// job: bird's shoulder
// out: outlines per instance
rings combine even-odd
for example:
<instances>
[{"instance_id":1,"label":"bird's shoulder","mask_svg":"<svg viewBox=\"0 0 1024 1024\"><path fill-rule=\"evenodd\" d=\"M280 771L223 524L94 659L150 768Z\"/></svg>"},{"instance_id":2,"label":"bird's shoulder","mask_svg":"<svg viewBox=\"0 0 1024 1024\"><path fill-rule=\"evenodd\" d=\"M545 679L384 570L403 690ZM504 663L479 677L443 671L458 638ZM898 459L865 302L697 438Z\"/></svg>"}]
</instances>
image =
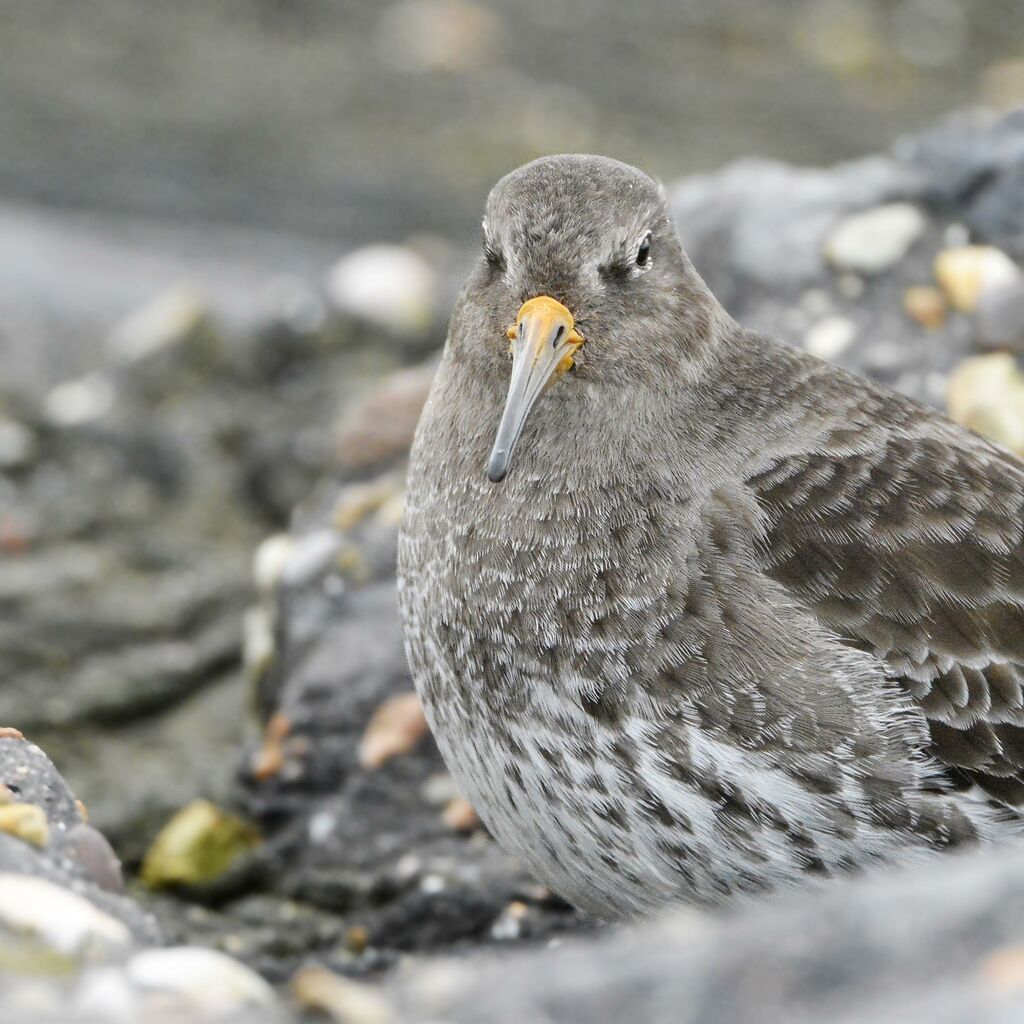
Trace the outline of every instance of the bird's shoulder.
<instances>
[{"instance_id":1,"label":"bird's shoulder","mask_svg":"<svg viewBox=\"0 0 1024 1024\"><path fill-rule=\"evenodd\" d=\"M927 714L934 754L962 777L1014 802L1024 802L1024 467L1015 456L912 400L798 353L787 357L800 383L788 400L802 404L819 429L796 433L788 448L767 459L744 482L760 508L764 532L760 555L763 570L848 645L875 655Z\"/></svg>"}]
</instances>

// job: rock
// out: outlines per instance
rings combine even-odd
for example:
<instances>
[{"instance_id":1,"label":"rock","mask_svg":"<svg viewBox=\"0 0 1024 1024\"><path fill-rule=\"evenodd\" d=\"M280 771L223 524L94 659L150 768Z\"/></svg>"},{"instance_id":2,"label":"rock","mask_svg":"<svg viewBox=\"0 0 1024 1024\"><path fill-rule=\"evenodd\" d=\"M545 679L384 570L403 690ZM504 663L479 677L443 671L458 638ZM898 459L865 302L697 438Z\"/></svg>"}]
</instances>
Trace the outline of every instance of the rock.
<instances>
[{"instance_id":1,"label":"rock","mask_svg":"<svg viewBox=\"0 0 1024 1024\"><path fill-rule=\"evenodd\" d=\"M88 878L101 888L110 892L119 893L123 892L124 886L121 863L110 844L100 832L84 822L73 826L58 839L61 857L69 858L81 869Z\"/></svg>"},{"instance_id":2,"label":"rock","mask_svg":"<svg viewBox=\"0 0 1024 1024\"><path fill-rule=\"evenodd\" d=\"M129 315L112 332L108 344L109 353L116 361L129 365L137 365L165 357L167 353L181 346L200 342L207 327L209 314L202 301L190 291L173 291L159 297Z\"/></svg>"},{"instance_id":3,"label":"rock","mask_svg":"<svg viewBox=\"0 0 1024 1024\"><path fill-rule=\"evenodd\" d=\"M206 800L195 800L179 811L162 829L147 854L142 866L140 878L150 888L180 885L199 885L216 880L226 872L236 860L259 843L259 836L253 827L236 816L227 813Z\"/></svg>"},{"instance_id":4,"label":"rock","mask_svg":"<svg viewBox=\"0 0 1024 1024\"><path fill-rule=\"evenodd\" d=\"M44 412L48 420L56 426L66 428L77 428L100 420L109 414L115 403L115 391L110 379L99 373L91 373L84 377L62 383L54 387L47 396L44 405Z\"/></svg>"},{"instance_id":5,"label":"rock","mask_svg":"<svg viewBox=\"0 0 1024 1024\"><path fill-rule=\"evenodd\" d=\"M248 1009L274 1006L276 1002L272 989L260 976L237 961L214 950L196 947L180 946L137 953L125 964L125 973L128 979L142 991L165 998L177 998L180 1013L191 1013L207 1018L222 1018Z\"/></svg>"},{"instance_id":6,"label":"rock","mask_svg":"<svg viewBox=\"0 0 1024 1024\"><path fill-rule=\"evenodd\" d=\"M934 270L936 278L952 305L961 312L972 313L978 308L983 296L1013 285L1019 281L1021 275L1015 263L1001 251L992 247L974 245L943 250L935 257Z\"/></svg>"},{"instance_id":7,"label":"rock","mask_svg":"<svg viewBox=\"0 0 1024 1024\"><path fill-rule=\"evenodd\" d=\"M1024 377L1018 369L1012 354L999 353L965 360L951 376L948 387L948 411L952 419L1020 454L1024 454Z\"/></svg>"},{"instance_id":8,"label":"rock","mask_svg":"<svg viewBox=\"0 0 1024 1024\"><path fill-rule=\"evenodd\" d=\"M258 591L265 596L272 596L284 573L294 547L294 542L288 534L275 534L262 542L257 549L253 561L253 579Z\"/></svg>"},{"instance_id":9,"label":"rock","mask_svg":"<svg viewBox=\"0 0 1024 1024\"><path fill-rule=\"evenodd\" d=\"M395 1019L394 1013L385 998L374 988L351 981L321 967L306 967L297 972L292 979L290 988L293 999L302 1010L326 1014L339 1024L391 1024Z\"/></svg>"},{"instance_id":10,"label":"rock","mask_svg":"<svg viewBox=\"0 0 1024 1024\"><path fill-rule=\"evenodd\" d=\"M882 1020L929 1024L937 1020L998 1024L1018 1019L1024 1006L1019 954L1024 942L1024 858L1013 848L942 859L909 871L874 873L797 897L777 898L720 915L681 912L589 939L566 941L562 947L478 959L421 963L389 981L383 992L399 1019L414 1024L442 1020L457 1024L479 1021L502 1024L528 1020L584 1020L599 1023L631 1019L660 1024L753 1024L771 1019L810 1024L827 1019L859 1024Z\"/></svg>"},{"instance_id":11,"label":"rock","mask_svg":"<svg viewBox=\"0 0 1024 1024\"><path fill-rule=\"evenodd\" d=\"M0 472L13 470L24 466L32 461L36 451L36 438L32 431L22 424L0 415Z\"/></svg>"},{"instance_id":12,"label":"rock","mask_svg":"<svg viewBox=\"0 0 1024 1024\"><path fill-rule=\"evenodd\" d=\"M389 698L375 711L366 728L359 747L359 760L362 767L371 770L378 768L392 758L408 752L426 735L428 729L422 706L417 695L411 692Z\"/></svg>"},{"instance_id":13,"label":"rock","mask_svg":"<svg viewBox=\"0 0 1024 1024\"><path fill-rule=\"evenodd\" d=\"M11 802L0 806L0 830L37 847L45 847L49 841L49 828L44 810L33 804Z\"/></svg>"},{"instance_id":14,"label":"rock","mask_svg":"<svg viewBox=\"0 0 1024 1024\"><path fill-rule=\"evenodd\" d=\"M930 329L938 329L946 322L947 306L945 297L942 291L932 286L919 286L908 287L903 296L903 307L908 316L918 323Z\"/></svg>"},{"instance_id":15,"label":"rock","mask_svg":"<svg viewBox=\"0 0 1024 1024\"><path fill-rule=\"evenodd\" d=\"M400 371L390 376L374 391L347 411L337 428L336 445L339 461L344 470L363 471L388 465L405 456L411 446L413 434L432 382L435 367L432 361L424 366Z\"/></svg>"},{"instance_id":16,"label":"rock","mask_svg":"<svg viewBox=\"0 0 1024 1024\"><path fill-rule=\"evenodd\" d=\"M329 272L326 283L327 295L334 309L341 314L382 329L393 335L406 337L422 335L430 326L438 312L436 307L438 282L436 273L427 261L411 249L403 246L379 244L358 249L339 260Z\"/></svg>"},{"instance_id":17,"label":"rock","mask_svg":"<svg viewBox=\"0 0 1024 1024\"><path fill-rule=\"evenodd\" d=\"M464 797L456 796L449 801L443 811L442 820L447 827L459 832L470 832L481 826L480 820L472 806Z\"/></svg>"},{"instance_id":18,"label":"rock","mask_svg":"<svg viewBox=\"0 0 1024 1024\"><path fill-rule=\"evenodd\" d=\"M811 354L826 360L832 360L846 350L856 338L856 325L848 319L840 316L830 316L820 321L811 328L804 337L804 348Z\"/></svg>"},{"instance_id":19,"label":"rock","mask_svg":"<svg viewBox=\"0 0 1024 1024\"><path fill-rule=\"evenodd\" d=\"M978 344L987 348L1006 348L1020 351L1024 346L1024 277L1018 277L1012 283L985 291L980 295L976 312L976 328Z\"/></svg>"},{"instance_id":20,"label":"rock","mask_svg":"<svg viewBox=\"0 0 1024 1024\"><path fill-rule=\"evenodd\" d=\"M925 218L918 208L906 203L893 203L847 216L832 229L825 242L825 257L837 269L872 275L882 273L901 260L923 233L926 225Z\"/></svg>"},{"instance_id":21,"label":"rock","mask_svg":"<svg viewBox=\"0 0 1024 1024\"><path fill-rule=\"evenodd\" d=\"M21 874L0 873L0 926L14 932L26 933L59 953L78 954L89 948L102 952L129 947L133 936L124 924L100 910L87 899L46 879L29 877Z\"/></svg>"}]
</instances>

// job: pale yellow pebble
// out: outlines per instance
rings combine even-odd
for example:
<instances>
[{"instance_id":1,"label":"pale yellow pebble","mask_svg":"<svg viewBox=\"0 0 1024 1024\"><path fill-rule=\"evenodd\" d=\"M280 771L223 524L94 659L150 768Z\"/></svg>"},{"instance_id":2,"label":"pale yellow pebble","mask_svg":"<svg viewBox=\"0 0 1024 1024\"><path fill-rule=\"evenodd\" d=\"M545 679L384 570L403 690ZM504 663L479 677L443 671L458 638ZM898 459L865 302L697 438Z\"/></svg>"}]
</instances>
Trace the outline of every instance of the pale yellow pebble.
<instances>
[{"instance_id":1,"label":"pale yellow pebble","mask_svg":"<svg viewBox=\"0 0 1024 1024\"><path fill-rule=\"evenodd\" d=\"M46 846L49 840L49 828L45 812L38 805L23 803L8 803L0 806L0 830L41 848Z\"/></svg>"},{"instance_id":2,"label":"pale yellow pebble","mask_svg":"<svg viewBox=\"0 0 1024 1024\"><path fill-rule=\"evenodd\" d=\"M990 246L966 245L942 250L935 256L934 271L936 279L952 305L961 312L970 313L976 309L982 294L1004 287L1016 280L1020 273L1015 263L1002 251Z\"/></svg>"}]
</instances>

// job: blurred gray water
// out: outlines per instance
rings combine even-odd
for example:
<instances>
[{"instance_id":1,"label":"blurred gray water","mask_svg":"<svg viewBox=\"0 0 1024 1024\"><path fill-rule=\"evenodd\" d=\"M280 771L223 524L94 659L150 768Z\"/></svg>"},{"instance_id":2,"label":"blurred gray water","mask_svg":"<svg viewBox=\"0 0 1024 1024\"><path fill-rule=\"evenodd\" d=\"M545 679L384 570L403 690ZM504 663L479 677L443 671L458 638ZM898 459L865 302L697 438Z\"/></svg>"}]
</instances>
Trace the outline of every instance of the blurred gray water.
<instances>
[{"instance_id":1,"label":"blurred gray water","mask_svg":"<svg viewBox=\"0 0 1024 1024\"><path fill-rule=\"evenodd\" d=\"M0 203L0 278L1 348L21 339L21 356L47 377L55 374L52 339L67 334L69 369L80 368L82 345L103 329L110 315L185 276L236 306L253 278L293 271L305 276L335 252L363 242L434 231L465 245L476 233L482 199L494 178L536 154L563 150L600 150L670 178L752 154L820 164L877 149L953 108L1024 98L1024 11L1019 0L562 0L172 0L0 0ZM86 211L67 220L71 249L62 244L64 211Z\"/></svg>"}]
</instances>

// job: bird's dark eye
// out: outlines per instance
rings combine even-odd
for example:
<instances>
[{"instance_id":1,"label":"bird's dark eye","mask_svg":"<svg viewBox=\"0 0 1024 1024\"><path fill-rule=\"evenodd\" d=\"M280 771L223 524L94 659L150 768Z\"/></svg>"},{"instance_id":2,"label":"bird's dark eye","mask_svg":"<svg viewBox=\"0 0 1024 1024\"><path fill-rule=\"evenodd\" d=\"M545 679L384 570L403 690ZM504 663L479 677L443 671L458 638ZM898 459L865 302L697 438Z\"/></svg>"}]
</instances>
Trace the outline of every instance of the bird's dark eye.
<instances>
[{"instance_id":1,"label":"bird's dark eye","mask_svg":"<svg viewBox=\"0 0 1024 1024\"><path fill-rule=\"evenodd\" d=\"M649 231L642 240L638 249L635 261L637 266L643 267L648 265L650 246L651 235Z\"/></svg>"}]
</instances>

